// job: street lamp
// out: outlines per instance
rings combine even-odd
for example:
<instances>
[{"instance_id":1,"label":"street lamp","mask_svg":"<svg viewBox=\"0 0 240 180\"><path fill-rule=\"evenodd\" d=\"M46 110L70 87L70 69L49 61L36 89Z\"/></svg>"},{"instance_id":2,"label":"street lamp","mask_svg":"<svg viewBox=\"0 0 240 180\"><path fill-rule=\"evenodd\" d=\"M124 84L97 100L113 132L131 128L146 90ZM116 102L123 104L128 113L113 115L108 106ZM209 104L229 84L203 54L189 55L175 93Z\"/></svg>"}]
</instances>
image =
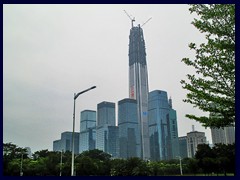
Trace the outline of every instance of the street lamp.
<instances>
[{"instance_id":1,"label":"street lamp","mask_svg":"<svg viewBox=\"0 0 240 180\"><path fill-rule=\"evenodd\" d=\"M181 175L183 175L182 170L182 165L181 160L182 160L180 156L175 156L179 158L180 164L180 171Z\"/></svg>"},{"instance_id":2,"label":"street lamp","mask_svg":"<svg viewBox=\"0 0 240 180\"><path fill-rule=\"evenodd\" d=\"M74 176L76 176L76 165L74 165ZM74 159L75 159L81 154L79 154L75 156Z\"/></svg>"},{"instance_id":3,"label":"street lamp","mask_svg":"<svg viewBox=\"0 0 240 180\"><path fill-rule=\"evenodd\" d=\"M74 95L74 101L73 116L73 126L72 141L72 157L71 172L71 176L74 176L74 142L75 126L75 101L78 97L79 95L84 93L88 91L96 88L96 86L92 86L92 87L80 92L76 94L75 92Z\"/></svg>"},{"instance_id":4,"label":"street lamp","mask_svg":"<svg viewBox=\"0 0 240 180\"><path fill-rule=\"evenodd\" d=\"M23 170L22 166L23 162L23 153L21 154L21 158L20 171L20 176L23 176Z\"/></svg>"},{"instance_id":5,"label":"street lamp","mask_svg":"<svg viewBox=\"0 0 240 180\"><path fill-rule=\"evenodd\" d=\"M63 148L61 152L60 163L60 177L62 174L62 158Z\"/></svg>"}]
</instances>

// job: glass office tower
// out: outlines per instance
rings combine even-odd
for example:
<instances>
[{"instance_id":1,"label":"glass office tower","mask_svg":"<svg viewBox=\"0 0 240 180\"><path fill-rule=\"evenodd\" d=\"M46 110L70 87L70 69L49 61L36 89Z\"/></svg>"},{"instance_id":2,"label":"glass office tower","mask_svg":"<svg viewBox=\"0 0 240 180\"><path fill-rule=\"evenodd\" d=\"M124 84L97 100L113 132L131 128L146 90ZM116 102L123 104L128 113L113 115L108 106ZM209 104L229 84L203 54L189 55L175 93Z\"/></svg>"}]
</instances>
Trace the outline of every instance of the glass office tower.
<instances>
[{"instance_id":1,"label":"glass office tower","mask_svg":"<svg viewBox=\"0 0 240 180\"><path fill-rule=\"evenodd\" d=\"M188 157L187 144L187 136L181 136L183 137L179 137L179 156L182 158L187 158Z\"/></svg>"},{"instance_id":2,"label":"glass office tower","mask_svg":"<svg viewBox=\"0 0 240 180\"><path fill-rule=\"evenodd\" d=\"M89 150L95 149L96 137L96 111L89 110L85 110L81 112L80 119L80 127L79 144L79 151L80 153L84 151Z\"/></svg>"},{"instance_id":3,"label":"glass office tower","mask_svg":"<svg viewBox=\"0 0 240 180\"><path fill-rule=\"evenodd\" d=\"M133 99L126 98L118 102L118 117L119 137L119 158L141 157L140 141L141 137L140 136L140 132L137 114L137 101Z\"/></svg>"},{"instance_id":4,"label":"glass office tower","mask_svg":"<svg viewBox=\"0 0 240 180\"><path fill-rule=\"evenodd\" d=\"M97 126L99 127L103 125L115 126L116 125L115 122L116 124L115 115L115 103L103 101L104 102L102 102L98 104L97 105Z\"/></svg>"},{"instance_id":5,"label":"glass office tower","mask_svg":"<svg viewBox=\"0 0 240 180\"><path fill-rule=\"evenodd\" d=\"M141 158L144 159L149 159L150 155L149 149L149 145L148 122L148 113L147 115L148 107L148 78L146 58L145 43L142 29L139 25L135 27L133 25L130 31L129 42L129 98L137 100L137 110L138 122L140 127L141 137L140 141L141 153Z\"/></svg>"},{"instance_id":6,"label":"glass office tower","mask_svg":"<svg viewBox=\"0 0 240 180\"><path fill-rule=\"evenodd\" d=\"M154 161L162 160L166 160L171 159L171 143L169 123L169 105L167 96L167 92L158 90L156 90L149 93L149 105L148 110L149 126L150 146L150 150L151 160L156 160Z\"/></svg>"},{"instance_id":7,"label":"glass office tower","mask_svg":"<svg viewBox=\"0 0 240 180\"><path fill-rule=\"evenodd\" d=\"M53 151L61 151L65 152L68 151L72 151L72 132L70 132L66 131L66 132L61 133L61 139L53 141ZM75 137L74 140L74 153L77 154L79 153L79 133L75 132L74 137Z\"/></svg>"},{"instance_id":8,"label":"glass office tower","mask_svg":"<svg viewBox=\"0 0 240 180\"><path fill-rule=\"evenodd\" d=\"M57 151L61 152L62 151L61 147L62 149L61 140L60 138L59 140L57 140L53 141L53 151Z\"/></svg>"},{"instance_id":9,"label":"glass office tower","mask_svg":"<svg viewBox=\"0 0 240 180\"><path fill-rule=\"evenodd\" d=\"M114 157L118 157L119 150L118 137L118 128L115 123L116 123L115 118L115 103L107 102L104 101L104 102L98 104L97 107L97 118L96 137L96 149L102 150L110 154Z\"/></svg>"},{"instance_id":10,"label":"glass office tower","mask_svg":"<svg viewBox=\"0 0 240 180\"><path fill-rule=\"evenodd\" d=\"M170 158L175 159L178 155L179 157L179 146L178 131L177 116L176 109L175 111L172 107L172 100L170 97L169 102L169 131L171 132L169 132L171 144L171 151Z\"/></svg>"}]
</instances>

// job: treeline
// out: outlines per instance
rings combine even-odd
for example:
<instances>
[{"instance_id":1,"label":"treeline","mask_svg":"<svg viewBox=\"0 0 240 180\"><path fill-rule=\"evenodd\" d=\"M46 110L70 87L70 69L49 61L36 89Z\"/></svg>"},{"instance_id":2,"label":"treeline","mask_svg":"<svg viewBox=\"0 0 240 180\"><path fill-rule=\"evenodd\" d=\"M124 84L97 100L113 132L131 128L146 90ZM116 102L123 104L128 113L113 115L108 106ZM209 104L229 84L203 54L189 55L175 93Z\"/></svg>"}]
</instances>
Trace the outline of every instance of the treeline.
<instances>
[{"instance_id":1,"label":"treeline","mask_svg":"<svg viewBox=\"0 0 240 180\"><path fill-rule=\"evenodd\" d=\"M75 175L78 176L159 176L180 175L180 163L179 159L160 161L145 161L135 157L127 159L115 159L111 157L111 155L100 150L95 149L93 150L87 151L75 156ZM4 169L3 171L5 176L19 176L22 171L24 176L61 176L70 176L71 172L71 160L72 154L68 151L63 153L45 150L35 152L31 158L28 157L26 149L18 147L11 143L4 143L3 146L4 153L3 158ZM203 173L207 175L214 173L217 175L220 174L235 173L235 145L228 145L218 144L214 148L210 148L208 145L199 145L195 158L188 158L182 159L181 164L183 175L195 175L199 173ZM62 164L61 161L61 156L62 158Z\"/></svg>"}]
</instances>

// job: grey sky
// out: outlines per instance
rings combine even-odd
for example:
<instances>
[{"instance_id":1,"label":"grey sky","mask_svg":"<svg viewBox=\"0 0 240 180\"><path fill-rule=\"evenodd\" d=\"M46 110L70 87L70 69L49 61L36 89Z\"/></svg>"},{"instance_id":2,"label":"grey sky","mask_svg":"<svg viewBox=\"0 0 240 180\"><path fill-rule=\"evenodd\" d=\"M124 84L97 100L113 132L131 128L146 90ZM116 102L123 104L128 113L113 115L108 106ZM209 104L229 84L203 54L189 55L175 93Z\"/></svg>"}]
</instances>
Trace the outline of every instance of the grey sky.
<instances>
[{"instance_id":1,"label":"grey sky","mask_svg":"<svg viewBox=\"0 0 240 180\"><path fill-rule=\"evenodd\" d=\"M130 20L126 15L123 10L134 16L137 24L143 24L148 18L153 17L143 28L146 46L150 91L158 89L167 91L172 98L174 108L177 112L179 136L184 136L195 124L195 130L206 132L207 140L212 143L210 130L203 127L198 123L185 117L186 113L204 114L181 100L186 97L186 91L181 88L180 79L186 79L185 74L195 72L180 61L184 57L194 57L194 53L189 50L188 45L191 42L199 43L204 41L204 36L191 23L194 17L188 10L188 5L85 5L14 5L4 4L3 9L3 131L3 142L12 142L22 147L30 146L33 152L44 149L52 150L52 141L60 138L60 133L66 131L72 131L73 95L96 84L97 88L80 96L76 103L76 131L79 131L79 112L85 109L91 109L96 110L97 104L103 101L117 102L122 99L128 97L128 51L129 35L131 24Z\"/></svg>"}]
</instances>

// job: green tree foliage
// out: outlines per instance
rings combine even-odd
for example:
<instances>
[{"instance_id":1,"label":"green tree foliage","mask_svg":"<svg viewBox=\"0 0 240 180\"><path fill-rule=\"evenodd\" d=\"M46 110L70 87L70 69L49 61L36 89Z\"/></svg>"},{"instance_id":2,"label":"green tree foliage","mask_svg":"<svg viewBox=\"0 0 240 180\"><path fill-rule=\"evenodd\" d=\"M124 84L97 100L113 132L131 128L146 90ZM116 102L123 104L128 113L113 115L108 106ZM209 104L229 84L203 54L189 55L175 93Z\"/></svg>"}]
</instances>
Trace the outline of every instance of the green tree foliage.
<instances>
[{"instance_id":1,"label":"green tree foliage","mask_svg":"<svg viewBox=\"0 0 240 180\"><path fill-rule=\"evenodd\" d=\"M23 159L29 158L27 156L27 150L24 148L18 147L17 145L10 143L3 143L3 174L5 175L9 174L14 175L19 175L20 173L20 164L22 156L23 156Z\"/></svg>"},{"instance_id":2,"label":"green tree foliage","mask_svg":"<svg viewBox=\"0 0 240 180\"><path fill-rule=\"evenodd\" d=\"M214 173L217 168L217 164L215 160L215 158L205 157L201 160L202 166L202 170L203 168L204 173L210 175L208 174L212 174L213 171Z\"/></svg>"},{"instance_id":3,"label":"green tree foliage","mask_svg":"<svg viewBox=\"0 0 240 180\"><path fill-rule=\"evenodd\" d=\"M223 144L217 144L212 148L208 147L210 146L205 144L199 144L197 148L197 153L196 151L195 157L198 161L198 166L205 172L203 173L209 174L213 172L217 173L222 172L227 176L227 172L231 173L235 173L235 144L231 144L227 145Z\"/></svg>"},{"instance_id":4,"label":"green tree foliage","mask_svg":"<svg viewBox=\"0 0 240 180\"><path fill-rule=\"evenodd\" d=\"M189 44L190 49L195 51L195 59L183 58L182 61L187 65L195 68L197 75L186 74L189 82L183 80L181 82L183 89L188 89L187 98L182 101L192 104L196 107L205 112L209 112L214 114L218 114L218 116L213 116L209 117L203 116L199 117L191 114L187 114L186 117L200 122L206 127L222 127L234 124L235 120L235 4L212 4L210 5L198 4L196 5L191 5L190 12L198 15L199 19L195 19L192 23L200 32L205 34L207 42L200 44L199 48L194 42Z\"/></svg>"},{"instance_id":5,"label":"green tree foliage","mask_svg":"<svg viewBox=\"0 0 240 180\"><path fill-rule=\"evenodd\" d=\"M203 159L205 157L211 157L209 158L215 157L215 153L214 155L213 151L208 144L199 144L197 147L197 151L195 155L196 158L199 159Z\"/></svg>"},{"instance_id":6,"label":"green tree foliage","mask_svg":"<svg viewBox=\"0 0 240 180\"><path fill-rule=\"evenodd\" d=\"M146 164L147 162L142 160L142 159L136 157L132 157L132 158L127 159L126 168L128 171L128 175L131 176L145 176L149 174L149 170Z\"/></svg>"},{"instance_id":7,"label":"green tree foliage","mask_svg":"<svg viewBox=\"0 0 240 180\"><path fill-rule=\"evenodd\" d=\"M209 168L209 166L213 166L215 169L216 167L214 163L213 165L212 158L215 158L215 155L212 150L209 146L208 144L199 144L197 148L197 153L196 151L195 157L198 161L198 166L202 169L205 174L209 174L209 173L213 172L211 168Z\"/></svg>"},{"instance_id":8,"label":"green tree foliage","mask_svg":"<svg viewBox=\"0 0 240 180\"><path fill-rule=\"evenodd\" d=\"M125 159L115 159L111 161L111 173L110 171L111 176L146 176L150 174L150 166L148 166L148 162L144 161L139 158L135 157L131 157L133 158Z\"/></svg>"},{"instance_id":9,"label":"green tree foliage","mask_svg":"<svg viewBox=\"0 0 240 180\"><path fill-rule=\"evenodd\" d=\"M91 164L92 164L93 171L86 170L85 172L82 172L82 170L80 170L81 172L79 173L83 174L83 173L87 175L110 175L110 165L111 155L102 151L103 150L94 149L92 150L82 152L79 156L80 158L80 166L88 167L90 163ZM84 163L86 164L83 164Z\"/></svg>"},{"instance_id":10,"label":"green tree foliage","mask_svg":"<svg viewBox=\"0 0 240 180\"><path fill-rule=\"evenodd\" d=\"M94 150L85 151L80 154L80 156L87 156L93 159L96 159L104 161L106 160L110 160L111 156L110 154L106 153L101 150L96 149L92 149Z\"/></svg>"},{"instance_id":11,"label":"green tree foliage","mask_svg":"<svg viewBox=\"0 0 240 180\"><path fill-rule=\"evenodd\" d=\"M18 147L17 145L10 143L3 143L3 147L4 155L6 158L12 159L17 158L21 158L21 157L23 153L23 158L27 158L27 150L24 148Z\"/></svg>"},{"instance_id":12,"label":"green tree foliage","mask_svg":"<svg viewBox=\"0 0 240 180\"><path fill-rule=\"evenodd\" d=\"M126 169L126 164L127 164L125 159L113 159L111 162L111 168L110 175L113 176L127 176L128 173Z\"/></svg>"},{"instance_id":13,"label":"green tree foliage","mask_svg":"<svg viewBox=\"0 0 240 180\"><path fill-rule=\"evenodd\" d=\"M33 155L34 159L37 159L41 157L45 158L46 157L50 154L49 153L48 149L46 149L44 150L36 151Z\"/></svg>"},{"instance_id":14,"label":"green tree foliage","mask_svg":"<svg viewBox=\"0 0 240 180\"><path fill-rule=\"evenodd\" d=\"M180 175L180 163L178 159L155 161L145 161L139 158L135 157L127 159L112 159L110 155L100 150L90 150L75 156L75 167L76 176L159 176ZM200 167L207 175L213 172L218 173L234 173L235 163L235 145L228 145L218 144L212 149L207 145L199 145L196 155L196 159L188 158L184 158L182 161L182 166L183 174L192 174L199 173ZM34 153L32 158L24 157L22 162L23 172L24 176L60 176L60 167L61 153L47 150L42 150ZM3 157L4 162L4 175L13 176L20 176L20 169L21 159L18 154L22 148L18 148L15 144L4 144L5 153ZM71 176L71 161L72 153L68 151L63 153L62 154L62 176Z\"/></svg>"},{"instance_id":15,"label":"green tree foliage","mask_svg":"<svg viewBox=\"0 0 240 180\"><path fill-rule=\"evenodd\" d=\"M235 144L227 144L229 145L223 144L215 144L214 148L213 146L213 151L215 155L216 153L217 160L219 167L219 171L223 171L226 176L227 171L228 172L235 173Z\"/></svg>"},{"instance_id":16,"label":"green tree foliage","mask_svg":"<svg viewBox=\"0 0 240 180\"><path fill-rule=\"evenodd\" d=\"M95 163L93 159L87 156L82 156L76 160L76 173L77 177L79 175L89 176L90 175L97 175L98 173L98 168L97 163Z\"/></svg>"},{"instance_id":17,"label":"green tree foliage","mask_svg":"<svg viewBox=\"0 0 240 180\"><path fill-rule=\"evenodd\" d=\"M186 164L187 164L187 168L189 171L189 173L193 173L195 176L199 171L198 160L194 158L188 158Z\"/></svg>"}]
</instances>

